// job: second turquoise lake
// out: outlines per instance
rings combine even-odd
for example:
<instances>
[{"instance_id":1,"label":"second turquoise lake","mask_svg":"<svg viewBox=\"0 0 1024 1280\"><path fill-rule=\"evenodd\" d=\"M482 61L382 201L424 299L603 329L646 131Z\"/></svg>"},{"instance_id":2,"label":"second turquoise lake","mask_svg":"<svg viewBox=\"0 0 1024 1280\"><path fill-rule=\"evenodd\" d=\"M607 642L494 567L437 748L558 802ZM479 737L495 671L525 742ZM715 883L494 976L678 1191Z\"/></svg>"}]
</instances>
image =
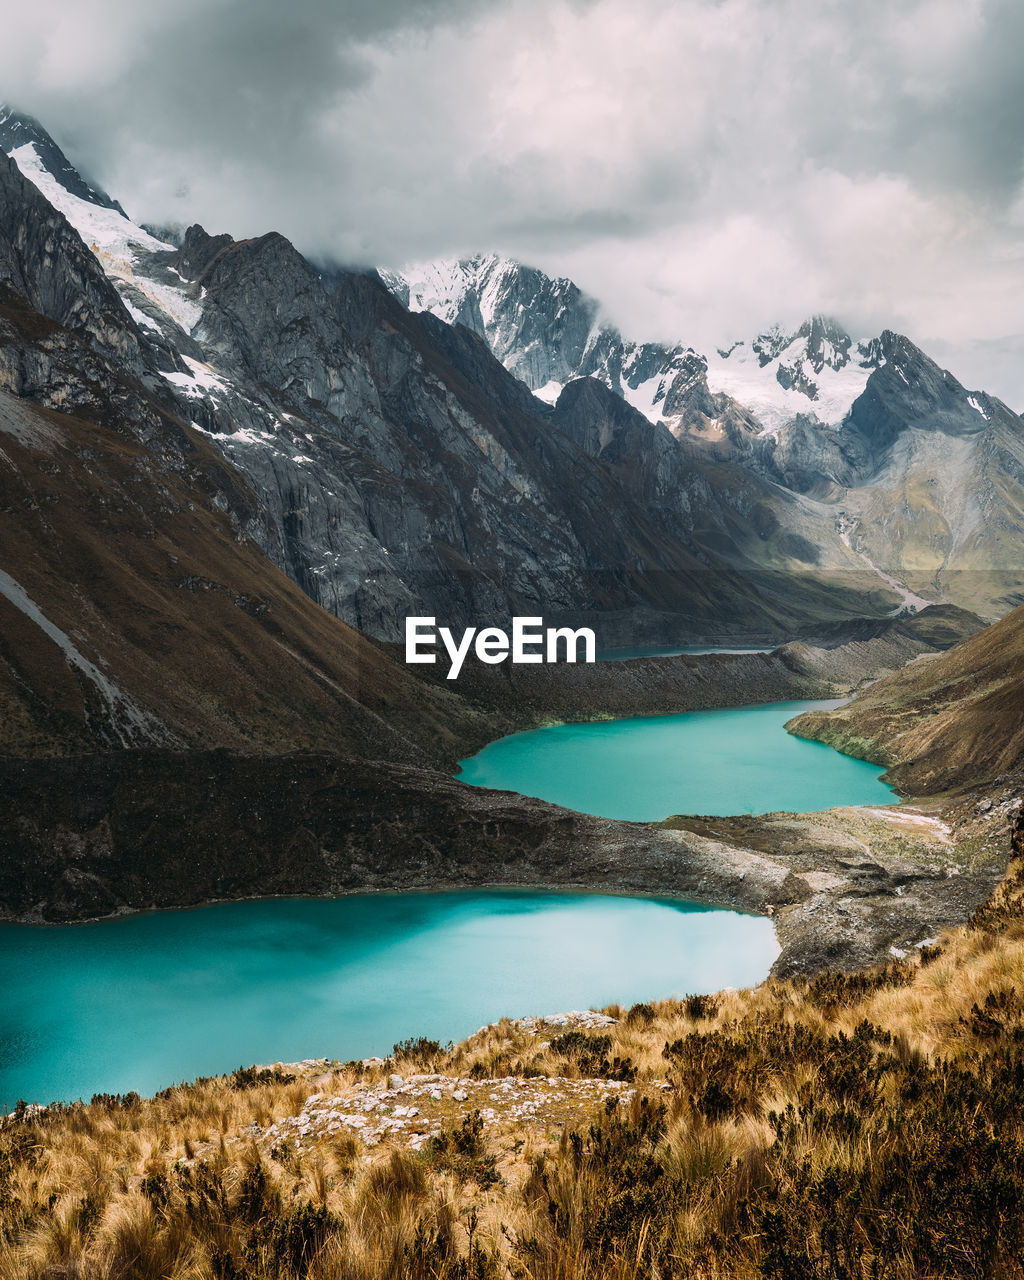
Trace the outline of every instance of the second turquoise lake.
<instances>
[{"instance_id":1,"label":"second turquoise lake","mask_svg":"<svg viewBox=\"0 0 1024 1280\"><path fill-rule=\"evenodd\" d=\"M784 731L785 723L803 711L840 705L837 701L794 701L745 707L563 725L517 733L495 741L474 756L460 762L459 779L474 786L513 791L596 816L637 821L657 821L676 814L722 815L781 811L808 812L843 805L884 805L896 802L894 792L879 780L880 767L842 754L821 743L797 738Z\"/></svg>"}]
</instances>

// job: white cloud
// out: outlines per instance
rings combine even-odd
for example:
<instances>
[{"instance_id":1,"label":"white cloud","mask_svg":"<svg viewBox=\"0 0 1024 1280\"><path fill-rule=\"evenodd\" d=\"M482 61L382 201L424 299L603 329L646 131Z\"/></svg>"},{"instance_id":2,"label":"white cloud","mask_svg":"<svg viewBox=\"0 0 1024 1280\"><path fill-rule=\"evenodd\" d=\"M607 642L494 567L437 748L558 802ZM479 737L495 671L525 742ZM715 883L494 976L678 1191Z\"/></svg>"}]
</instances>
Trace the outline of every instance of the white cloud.
<instances>
[{"instance_id":1,"label":"white cloud","mask_svg":"<svg viewBox=\"0 0 1024 1280\"><path fill-rule=\"evenodd\" d=\"M693 0L510 0L503 4L453 0L300 0L285 8L270 0L196 0L174 8L85 0L29 10L6 22L0 72L5 93L40 117L138 217L202 223L241 236L278 228L311 253L387 265L430 256L499 248L576 278L638 336L679 336L705 346L770 321L828 309L863 331L896 326L920 341L998 353L1024 349L1019 301L1024 283L1021 237L1024 94L1016 56L1024 41L1024 8L1008 0ZM1024 406L1024 379L1007 356L992 389Z\"/></svg>"}]
</instances>

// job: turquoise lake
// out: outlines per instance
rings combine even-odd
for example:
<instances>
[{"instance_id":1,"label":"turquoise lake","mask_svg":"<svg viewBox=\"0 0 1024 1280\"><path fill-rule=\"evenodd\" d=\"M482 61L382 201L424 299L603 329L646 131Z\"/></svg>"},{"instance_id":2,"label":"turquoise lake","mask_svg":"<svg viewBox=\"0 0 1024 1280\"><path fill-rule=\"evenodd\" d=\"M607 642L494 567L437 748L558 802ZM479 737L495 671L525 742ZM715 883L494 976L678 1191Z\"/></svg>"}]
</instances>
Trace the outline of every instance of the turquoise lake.
<instances>
[{"instance_id":1,"label":"turquoise lake","mask_svg":"<svg viewBox=\"0 0 1024 1280\"><path fill-rule=\"evenodd\" d=\"M805 710L836 707L840 702L795 701L747 707L565 725L517 733L493 742L473 757L460 762L459 779L474 786L514 791L596 816L650 822L678 814L726 815L784 810L806 812L842 805L884 805L896 802L894 792L879 780L881 768L842 754L821 743L796 738L784 731L783 724Z\"/></svg>"},{"instance_id":2,"label":"turquoise lake","mask_svg":"<svg viewBox=\"0 0 1024 1280\"><path fill-rule=\"evenodd\" d=\"M764 979L779 950L771 921L673 900L504 891L367 895L328 900L272 900L157 913L59 929L0 924L0 957L6 985L0 1020L0 1106L9 1111L15 1102L86 1099L96 1092L152 1092L173 1083L246 1065L326 1056L343 1059L388 1054L395 1042L414 1036L457 1040L503 1015L525 1016L751 985Z\"/></svg>"}]
</instances>

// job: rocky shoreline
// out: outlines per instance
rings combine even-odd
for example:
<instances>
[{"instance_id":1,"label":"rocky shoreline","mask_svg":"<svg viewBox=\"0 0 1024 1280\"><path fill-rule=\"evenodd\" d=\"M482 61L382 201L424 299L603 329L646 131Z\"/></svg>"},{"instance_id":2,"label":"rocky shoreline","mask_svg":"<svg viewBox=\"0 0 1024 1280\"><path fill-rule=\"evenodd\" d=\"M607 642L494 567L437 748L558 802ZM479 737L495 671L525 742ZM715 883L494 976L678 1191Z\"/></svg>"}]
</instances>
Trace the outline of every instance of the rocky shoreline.
<instances>
[{"instance_id":1,"label":"rocky shoreline","mask_svg":"<svg viewBox=\"0 0 1024 1280\"><path fill-rule=\"evenodd\" d=\"M987 898L1006 866L1020 787L1010 778L956 798L907 801L890 809L835 809L819 814L772 814L751 818L680 817L658 824L604 820L516 794L471 788L437 769L309 751L275 754L149 748L34 759L0 756L0 919L38 924L66 924L138 912L257 898L509 887L667 896L773 917L782 949L773 971L778 976L855 967L907 951L945 928L961 923ZM591 666L517 669L511 678L477 665L461 689L474 739L559 719L651 714L784 699L836 696L978 627L963 611L938 609L894 623L874 624L865 635L830 649L795 642L764 654L639 659Z\"/></svg>"},{"instance_id":2,"label":"rocky shoreline","mask_svg":"<svg viewBox=\"0 0 1024 1280\"><path fill-rule=\"evenodd\" d=\"M1010 827L1019 811L1019 785L1010 780L967 801L744 818L679 818L660 825L598 819L510 793L483 791L430 771L306 753L277 757L139 750L92 757L0 762L0 842L7 852L0 874L0 912L9 921L61 924L148 910L271 896L331 896L365 892L510 887L668 896L774 917L782 950L772 972L782 977L827 968L850 969L910 948L967 918L988 897L1010 860Z\"/></svg>"}]
</instances>

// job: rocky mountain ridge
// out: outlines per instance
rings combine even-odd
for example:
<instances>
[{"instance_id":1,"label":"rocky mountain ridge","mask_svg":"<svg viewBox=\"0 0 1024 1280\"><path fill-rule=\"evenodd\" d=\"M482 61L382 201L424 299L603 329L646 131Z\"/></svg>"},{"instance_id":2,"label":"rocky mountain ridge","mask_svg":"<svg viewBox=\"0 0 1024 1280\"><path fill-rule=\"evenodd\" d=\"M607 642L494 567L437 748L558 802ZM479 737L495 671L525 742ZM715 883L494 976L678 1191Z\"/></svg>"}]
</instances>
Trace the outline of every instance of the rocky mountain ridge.
<instances>
[{"instance_id":1,"label":"rocky mountain ridge","mask_svg":"<svg viewBox=\"0 0 1024 1280\"><path fill-rule=\"evenodd\" d=\"M49 173L71 194L90 203L124 214L123 208L104 191L86 181L38 120L17 111L8 104L0 103L0 150L8 154L25 146L32 146L44 169Z\"/></svg>"},{"instance_id":2,"label":"rocky mountain ridge","mask_svg":"<svg viewBox=\"0 0 1024 1280\"><path fill-rule=\"evenodd\" d=\"M819 528L811 539L822 548L835 536L869 568L900 590L908 606L919 607L922 600L951 600L995 618L1024 598L1020 545L1024 536L1024 422L1002 402L982 392L970 392L907 338L889 330L857 341L834 319L814 315L793 332L775 329L705 355L684 344L633 343L602 317L599 305L568 280L553 280L534 269L494 255L419 265L386 277L389 286L412 306L473 327L542 400L553 403L572 379L591 376L676 437L689 459L731 463L807 500Z\"/></svg>"},{"instance_id":3,"label":"rocky mountain ridge","mask_svg":"<svg viewBox=\"0 0 1024 1280\"><path fill-rule=\"evenodd\" d=\"M449 693L428 691L355 629L324 612L271 563L244 531L258 509L257 495L241 474L176 412L176 399L154 365L151 347L93 254L13 162L0 156L0 590L0 750L19 756L70 754L149 745L245 747L266 750L318 746L384 758L421 760L466 727L466 712Z\"/></svg>"}]
</instances>

